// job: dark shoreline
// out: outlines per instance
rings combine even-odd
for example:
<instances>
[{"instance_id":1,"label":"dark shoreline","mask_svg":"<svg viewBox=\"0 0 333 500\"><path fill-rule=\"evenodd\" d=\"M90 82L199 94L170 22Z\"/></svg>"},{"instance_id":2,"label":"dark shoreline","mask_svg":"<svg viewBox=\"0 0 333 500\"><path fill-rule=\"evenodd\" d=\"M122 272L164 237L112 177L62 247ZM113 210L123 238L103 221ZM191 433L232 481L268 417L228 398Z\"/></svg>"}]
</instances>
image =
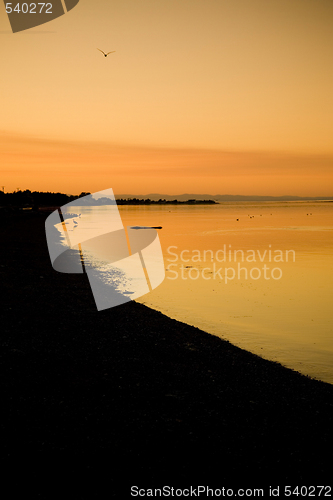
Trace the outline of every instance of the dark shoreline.
<instances>
[{"instance_id":1,"label":"dark shoreline","mask_svg":"<svg viewBox=\"0 0 333 500\"><path fill-rule=\"evenodd\" d=\"M82 275L65 275L53 271L48 257L44 229L45 216L36 212L2 216L3 241L1 248L0 274L3 291L1 314L1 397L3 404L1 415L1 461L4 483L9 481L12 496L31 493L37 498L85 499L98 498L130 498L130 485L137 485L143 488L169 486L186 487L202 484L213 487L257 488L272 485L330 485L333 448L333 386L304 376L238 348L229 343L134 302L113 309L97 312L86 277Z\"/></svg>"}]
</instances>

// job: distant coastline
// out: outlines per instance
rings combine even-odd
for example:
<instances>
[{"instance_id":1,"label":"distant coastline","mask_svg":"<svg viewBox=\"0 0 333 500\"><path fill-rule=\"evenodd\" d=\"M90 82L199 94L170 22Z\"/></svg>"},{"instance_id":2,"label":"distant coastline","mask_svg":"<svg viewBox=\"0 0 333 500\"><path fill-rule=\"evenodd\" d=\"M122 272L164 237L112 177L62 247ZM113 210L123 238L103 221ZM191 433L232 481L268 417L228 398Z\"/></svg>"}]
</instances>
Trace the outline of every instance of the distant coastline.
<instances>
[{"instance_id":1,"label":"distant coastline","mask_svg":"<svg viewBox=\"0 0 333 500\"><path fill-rule=\"evenodd\" d=\"M263 202L270 201L274 202L275 201L333 201L333 196L302 197L290 195L278 196L241 195L219 194L214 195L208 194L200 194L186 193L179 195L169 195L157 193L148 193L150 194L142 195L122 194L117 196L117 198L133 198L142 199L147 198L154 200L165 199L167 202L177 198L178 202L193 199L198 201L203 200L207 201L211 200L217 202L228 202L251 201Z\"/></svg>"},{"instance_id":2,"label":"distant coastline","mask_svg":"<svg viewBox=\"0 0 333 500\"><path fill-rule=\"evenodd\" d=\"M116 201L118 205L149 205L154 204L152 205L177 204L193 205L202 204L218 204L218 202L214 200L210 199L203 199L203 200L192 198L194 199L188 199L183 201L178 199L166 200L165 198L157 200L153 200L149 198L122 198L118 199L117 197Z\"/></svg>"},{"instance_id":3,"label":"distant coastline","mask_svg":"<svg viewBox=\"0 0 333 500\"><path fill-rule=\"evenodd\" d=\"M194 194L186 193L179 195L168 195L156 193L152 193L144 195L135 195L129 194L115 195L117 205L176 205L180 204L187 205L212 205L225 202L273 202L307 201L320 202L326 201L333 202L333 196L327 197L318 197L282 196L233 195L227 195ZM87 192L83 192L79 195L74 195L61 193L32 191L28 190L17 190L13 192L8 192L0 191L0 209L17 208L33 209L37 210L41 207L59 207L71 202L79 203L80 198L85 197L84 205L95 205L97 206L110 204L110 198L90 198L91 193Z\"/></svg>"}]
</instances>

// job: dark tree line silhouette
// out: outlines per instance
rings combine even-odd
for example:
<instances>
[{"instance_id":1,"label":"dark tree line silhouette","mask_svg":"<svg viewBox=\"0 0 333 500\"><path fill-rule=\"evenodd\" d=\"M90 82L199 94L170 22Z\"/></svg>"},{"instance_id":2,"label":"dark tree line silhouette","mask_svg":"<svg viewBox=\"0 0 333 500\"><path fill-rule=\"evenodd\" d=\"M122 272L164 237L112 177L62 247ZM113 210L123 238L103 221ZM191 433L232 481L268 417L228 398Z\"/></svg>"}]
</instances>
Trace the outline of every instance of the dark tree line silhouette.
<instances>
[{"instance_id":1,"label":"dark tree line silhouette","mask_svg":"<svg viewBox=\"0 0 333 500\"><path fill-rule=\"evenodd\" d=\"M117 199L116 201L118 205L145 205L156 204L160 205L164 204L168 205L181 204L215 204L216 202L212 200L202 200L190 199L186 201L180 201L176 199L172 200L158 199L160 200L143 199L134 198L130 199Z\"/></svg>"},{"instance_id":2,"label":"dark tree line silhouette","mask_svg":"<svg viewBox=\"0 0 333 500\"><path fill-rule=\"evenodd\" d=\"M69 195L58 192L57 193L49 192L44 192L25 190L23 191L17 190L13 192L8 192L0 191L0 207L27 208L37 209L40 207L46 207L50 206L54 207L61 206L82 197L91 194L83 192L79 195Z\"/></svg>"},{"instance_id":3,"label":"dark tree line silhouette","mask_svg":"<svg viewBox=\"0 0 333 500\"><path fill-rule=\"evenodd\" d=\"M45 192L25 190L23 191L17 190L13 192L8 192L0 191L0 208L11 208L15 209L29 208L35 210L44 207L59 207L84 197L90 197L91 193L87 192L83 192L79 195L69 195L62 193ZM200 200L190 199L186 201L170 200L161 199L157 200L133 198L123 199L116 199L117 205L147 205L164 204L168 205L181 204L215 204L216 202L212 200ZM106 205L111 203L110 198L100 198L96 200L91 198L88 198L82 203L86 205Z\"/></svg>"}]
</instances>

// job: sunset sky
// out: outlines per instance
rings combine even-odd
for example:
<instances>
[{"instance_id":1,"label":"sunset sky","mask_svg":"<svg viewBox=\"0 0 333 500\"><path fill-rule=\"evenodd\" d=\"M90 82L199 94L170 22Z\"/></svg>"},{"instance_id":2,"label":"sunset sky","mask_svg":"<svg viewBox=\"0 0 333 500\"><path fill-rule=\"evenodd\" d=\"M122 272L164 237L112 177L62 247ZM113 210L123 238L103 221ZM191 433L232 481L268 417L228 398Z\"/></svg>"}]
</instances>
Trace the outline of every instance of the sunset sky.
<instances>
[{"instance_id":1,"label":"sunset sky","mask_svg":"<svg viewBox=\"0 0 333 500\"><path fill-rule=\"evenodd\" d=\"M115 194L184 193L321 196L333 196L333 0L80 0L79 4L67 14L39 27L13 34L2 1L0 5L0 188L57 191L74 194L112 188ZM105 58L97 49L116 52Z\"/></svg>"}]
</instances>

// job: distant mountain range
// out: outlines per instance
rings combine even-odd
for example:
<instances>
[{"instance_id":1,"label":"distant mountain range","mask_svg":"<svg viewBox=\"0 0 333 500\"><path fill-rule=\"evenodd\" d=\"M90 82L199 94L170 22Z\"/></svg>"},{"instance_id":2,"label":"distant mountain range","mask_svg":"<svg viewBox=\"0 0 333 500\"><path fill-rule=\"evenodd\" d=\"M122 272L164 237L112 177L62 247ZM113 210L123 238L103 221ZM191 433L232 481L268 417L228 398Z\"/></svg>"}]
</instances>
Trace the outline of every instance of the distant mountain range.
<instances>
[{"instance_id":1,"label":"distant mountain range","mask_svg":"<svg viewBox=\"0 0 333 500\"><path fill-rule=\"evenodd\" d=\"M115 199L149 199L156 201L161 200L171 201L172 200L184 201L191 200L212 200L218 202L261 201L322 201L326 200L331 201L333 197L310 197L288 196L259 196L253 195L249 196L245 195L221 195L199 194L190 194L186 193L179 195L169 195L156 193L152 193L144 195L122 194L115 194Z\"/></svg>"}]
</instances>

